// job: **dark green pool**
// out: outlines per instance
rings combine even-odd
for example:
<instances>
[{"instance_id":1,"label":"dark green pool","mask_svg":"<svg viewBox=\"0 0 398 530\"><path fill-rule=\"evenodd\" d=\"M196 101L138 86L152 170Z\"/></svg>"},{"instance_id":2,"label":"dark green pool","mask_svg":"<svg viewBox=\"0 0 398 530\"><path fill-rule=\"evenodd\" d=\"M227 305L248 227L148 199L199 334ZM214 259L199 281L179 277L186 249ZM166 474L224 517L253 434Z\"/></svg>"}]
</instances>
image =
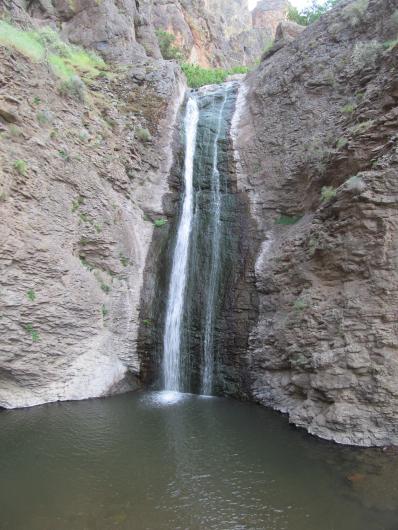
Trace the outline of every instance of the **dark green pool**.
<instances>
[{"instance_id":1,"label":"dark green pool","mask_svg":"<svg viewBox=\"0 0 398 530\"><path fill-rule=\"evenodd\" d=\"M173 395L158 393L120 395L109 399L46 405L30 409L0 412L0 530L176 530L180 529L227 530L398 530L398 457L395 453L342 447L317 440L289 426L285 418L257 406L225 399L184 395L177 401Z\"/></svg>"}]
</instances>

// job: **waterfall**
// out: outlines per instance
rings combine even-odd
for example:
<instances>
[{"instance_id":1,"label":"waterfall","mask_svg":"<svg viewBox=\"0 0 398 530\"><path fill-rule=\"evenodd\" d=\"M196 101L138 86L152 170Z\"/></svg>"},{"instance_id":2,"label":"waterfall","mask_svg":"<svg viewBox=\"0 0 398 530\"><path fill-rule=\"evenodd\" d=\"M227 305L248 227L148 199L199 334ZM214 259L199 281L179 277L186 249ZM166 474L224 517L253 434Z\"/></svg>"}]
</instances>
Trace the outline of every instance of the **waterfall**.
<instances>
[{"instance_id":1,"label":"waterfall","mask_svg":"<svg viewBox=\"0 0 398 530\"><path fill-rule=\"evenodd\" d=\"M211 260L209 280L207 291L204 337L204 360L202 374L202 393L206 395L211 394L213 382L214 354L214 321L216 288L218 279L220 259L220 239L221 205L220 174L218 167L218 143L221 131L222 120L226 99L226 93L224 92L217 119L216 130L213 141L212 158L211 185L211 202L213 215L211 247Z\"/></svg>"},{"instance_id":2,"label":"waterfall","mask_svg":"<svg viewBox=\"0 0 398 530\"><path fill-rule=\"evenodd\" d=\"M167 305L164 338L164 352L163 363L164 385L165 390L181 391L181 331L184 309L184 296L186 288L190 237L192 227L193 207L193 170L196 142L197 127L199 118L199 109L195 97L190 97L187 104L185 119L185 137L186 141L185 152L184 179L185 189L181 216L178 228L170 281Z\"/></svg>"},{"instance_id":3,"label":"waterfall","mask_svg":"<svg viewBox=\"0 0 398 530\"><path fill-rule=\"evenodd\" d=\"M211 395L215 386L216 361L219 345L218 325L222 298L226 292L228 281L224 278L232 269L234 243L230 239L234 237L232 228L235 202L228 190L228 149L229 127L235 106L237 83L226 83L202 88L189 96L184 121L185 128L184 189L169 283L163 342L163 367L164 389L174 391L198 391L206 395Z\"/></svg>"}]
</instances>

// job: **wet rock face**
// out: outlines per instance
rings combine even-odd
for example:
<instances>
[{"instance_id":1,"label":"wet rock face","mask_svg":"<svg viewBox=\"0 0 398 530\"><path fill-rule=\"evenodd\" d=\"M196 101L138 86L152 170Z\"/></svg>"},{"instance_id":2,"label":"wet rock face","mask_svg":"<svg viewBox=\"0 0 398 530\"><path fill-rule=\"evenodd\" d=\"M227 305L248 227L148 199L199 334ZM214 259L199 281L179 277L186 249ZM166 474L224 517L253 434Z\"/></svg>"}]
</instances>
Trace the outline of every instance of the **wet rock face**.
<instances>
[{"instance_id":1,"label":"wet rock face","mask_svg":"<svg viewBox=\"0 0 398 530\"><path fill-rule=\"evenodd\" d=\"M139 324L139 306L145 262L152 238L155 220L164 217L163 197L169 190L167 179L172 160L171 139L174 121L184 92L184 84L176 64L147 58L131 67L108 61L111 75L96 78L86 88L85 101L59 93L59 80L43 61L34 64L15 50L0 47L0 132L1 136L0 201L0 334L0 406L8 408L28 406L50 401L93 397L138 387L141 364L135 348ZM32 20L26 12L19 10L12 15L28 22ZM36 20L45 21L47 16L42 10L36 14Z\"/></svg>"},{"instance_id":2,"label":"wet rock face","mask_svg":"<svg viewBox=\"0 0 398 530\"><path fill-rule=\"evenodd\" d=\"M316 435L343 443L363 445L398 444L398 339L396 319L398 312L397 234L398 224L397 156L395 138L397 131L398 96L396 84L398 48L394 43L398 30L396 2L371 0L367 2L345 2L296 38L265 58L257 71L250 75L241 94L241 110L236 143L240 160L239 189L249 192L252 213L256 218L263 242L256 264L256 282L260 300L260 315L257 327L252 334L247 358L252 395L255 400L288 413L291 421Z\"/></svg>"},{"instance_id":3,"label":"wet rock face","mask_svg":"<svg viewBox=\"0 0 398 530\"><path fill-rule=\"evenodd\" d=\"M246 397L249 387L245 377L248 372L245 364L249 333L257 319L257 298L254 282L254 244L255 228L251 219L246 194L237 190L234 153L230 135L231 121L234 112L238 83L230 83L222 86L201 89L197 97L200 113L198 126L194 170L194 215L190 239L188 275L183 318L181 378L186 392L203 393L206 358L206 344L211 344L212 362L212 394ZM176 158L169 182L174 193L166 198L165 207L174 218L171 224L156 232L147 261L141 307L141 323L138 351L143 361L143 378L146 384L159 388L163 385L162 372L163 340L166 308L177 227L183 194L184 158L183 131L178 131L175 140ZM219 224L217 209L217 181L220 185L219 208ZM213 167L216 157L219 175L215 174Z\"/></svg>"}]
</instances>

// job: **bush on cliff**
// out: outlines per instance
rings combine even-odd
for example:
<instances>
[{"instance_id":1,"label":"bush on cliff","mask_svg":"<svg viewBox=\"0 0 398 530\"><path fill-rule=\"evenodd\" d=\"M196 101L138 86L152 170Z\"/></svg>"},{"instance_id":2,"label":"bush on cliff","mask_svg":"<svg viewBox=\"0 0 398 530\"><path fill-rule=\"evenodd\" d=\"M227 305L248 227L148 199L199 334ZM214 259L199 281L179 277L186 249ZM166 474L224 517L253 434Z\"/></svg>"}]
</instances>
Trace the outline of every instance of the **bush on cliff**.
<instances>
[{"instance_id":1,"label":"bush on cliff","mask_svg":"<svg viewBox=\"0 0 398 530\"><path fill-rule=\"evenodd\" d=\"M184 59L183 53L179 47L174 45L176 38L173 34L163 30L159 29L156 33L161 54L164 60L175 60L179 62Z\"/></svg>"},{"instance_id":2,"label":"bush on cliff","mask_svg":"<svg viewBox=\"0 0 398 530\"><path fill-rule=\"evenodd\" d=\"M247 73L249 69L248 67L239 66L228 69L214 68L214 69L202 67L201 66L185 63L180 66L186 77L188 86L191 88L199 88L199 87L211 84L219 84L224 82L229 75Z\"/></svg>"},{"instance_id":3,"label":"bush on cliff","mask_svg":"<svg viewBox=\"0 0 398 530\"><path fill-rule=\"evenodd\" d=\"M313 0L311 6L301 10L289 3L288 10L288 19L301 25L307 26L312 23L319 19L322 15L328 11L341 0L326 0L325 2L321 2L317 0Z\"/></svg>"},{"instance_id":4,"label":"bush on cliff","mask_svg":"<svg viewBox=\"0 0 398 530\"><path fill-rule=\"evenodd\" d=\"M37 30L23 30L3 20L0 20L0 45L16 50L26 57L35 62L45 62L56 76L61 79L61 85L76 85L76 79L79 79L82 86L78 96L84 88L84 84L81 79L89 81L104 74L108 67L101 58L92 52L89 52L80 47L68 44L62 41L57 32L48 27L44 27Z\"/></svg>"}]
</instances>

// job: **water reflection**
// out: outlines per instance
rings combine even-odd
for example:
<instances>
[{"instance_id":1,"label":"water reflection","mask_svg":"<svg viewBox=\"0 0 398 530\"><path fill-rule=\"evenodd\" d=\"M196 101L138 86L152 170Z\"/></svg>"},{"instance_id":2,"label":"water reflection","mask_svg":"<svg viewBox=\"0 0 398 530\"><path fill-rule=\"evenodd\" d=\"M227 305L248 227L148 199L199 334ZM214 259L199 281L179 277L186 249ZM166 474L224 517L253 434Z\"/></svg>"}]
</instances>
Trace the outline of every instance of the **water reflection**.
<instances>
[{"instance_id":1,"label":"water reflection","mask_svg":"<svg viewBox=\"0 0 398 530\"><path fill-rule=\"evenodd\" d=\"M184 529L223 530L398 530L398 458L395 452L341 447L317 440L291 427L283 417L254 405L221 399L166 392L125 395L102 400L48 405L32 409L0 412L0 530L170 530Z\"/></svg>"}]
</instances>

